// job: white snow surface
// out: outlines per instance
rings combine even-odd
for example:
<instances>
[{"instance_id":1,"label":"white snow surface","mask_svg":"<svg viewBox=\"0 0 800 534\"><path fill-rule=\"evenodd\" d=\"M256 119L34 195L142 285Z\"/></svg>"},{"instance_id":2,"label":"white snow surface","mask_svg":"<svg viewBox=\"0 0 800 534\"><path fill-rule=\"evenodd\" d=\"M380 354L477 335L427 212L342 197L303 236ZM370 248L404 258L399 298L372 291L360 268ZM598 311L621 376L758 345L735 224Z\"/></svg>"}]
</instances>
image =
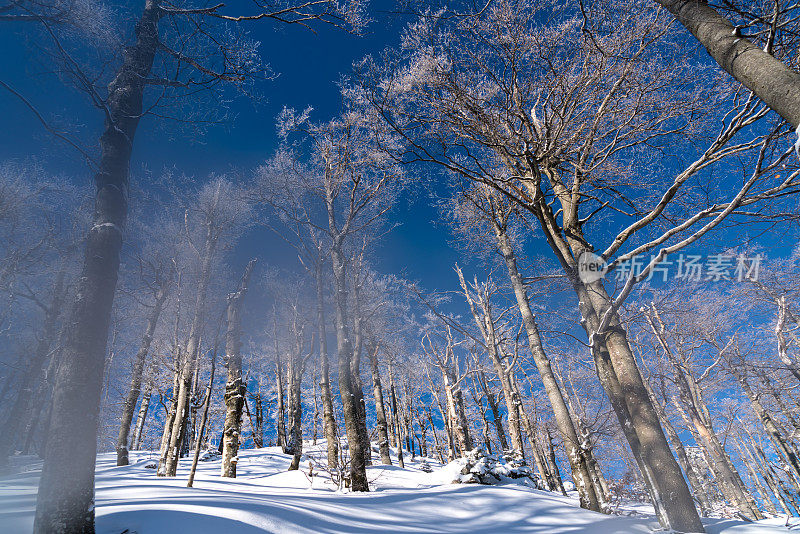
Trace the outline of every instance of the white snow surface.
<instances>
[{"instance_id":1,"label":"white snow surface","mask_svg":"<svg viewBox=\"0 0 800 534\"><path fill-rule=\"evenodd\" d=\"M406 453L405 470L395 466L372 465L368 470L371 493L353 493L337 490L326 473L315 466L313 479L308 478L309 462L325 461L324 444L306 446L300 471L287 472L291 458L276 447L240 450L236 479L220 478L220 460L213 457L199 464L193 489L185 487L192 456L181 460L176 478L156 478L156 452L131 451L131 466L115 467L115 453L99 454L96 473L96 522L98 534L150 534L186 532L194 534L263 533L445 533L634 534L660 531L647 505L621 506L617 515L603 515L578 508L577 499L534 489L520 482L490 486L450 483L459 469L458 460L446 466L427 458L434 472L426 473L420 469L421 458L411 461ZM0 533L13 534L31 533L41 462L33 458L16 457L14 474L0 477ZM739 521L712 519L704 520L708 534L773 534L790 532L778 518L750 524ZM381 462L376 453L372 461Z\"/></svg>"}]
</instances>

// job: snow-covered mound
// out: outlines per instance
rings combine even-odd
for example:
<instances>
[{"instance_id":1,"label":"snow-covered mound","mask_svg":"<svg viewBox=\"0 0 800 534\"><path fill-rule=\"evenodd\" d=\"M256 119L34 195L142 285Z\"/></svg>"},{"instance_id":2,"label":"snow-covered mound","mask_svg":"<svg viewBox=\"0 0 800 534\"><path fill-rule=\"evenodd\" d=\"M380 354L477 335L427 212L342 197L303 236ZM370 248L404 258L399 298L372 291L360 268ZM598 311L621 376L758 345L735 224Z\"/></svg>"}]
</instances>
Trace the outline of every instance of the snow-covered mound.
<instances>
[{"instance_id":1,"label":"snow-covered mound","mask_svg":"<svg viewBox=\"0 0 800 534\"><path fill-rule=\"evenodd\" d=\"M220 478L220 460L211 458L199 464L194 488L185 488L191 458L181 460L177 478L158 478L152 466L156 453L133 451L130 466L116 467L114 452L98 456L96 507L98 534L172 534L180 531L193 534L316 533L446 533L631 534L652 532L658 526L650 516L635 518L601 515L578 508L576 499L534 489L518 482L491 486L476 484L451 484L445 474L453 468L428 459L406 457L405 468L379 465L379 457L368 470L371 493L349 493L337 488L326 471L317 467L325 456L324 445L308 446L300 471L286 472L291 460L276 447L239 451L238 479ZM31 533L41 463L32 458L15 460L23 464L14 474L0 479L0 531L4 534ZM789 532L778 521L747 524L736 521L707 520L709 534L773 534Z\"/></svg>"},{"instance_id":2,"label":"snow-covered mound","mask_svg":"<svg viewBox=\"0 0 800 534\"><path fill-rule=\"evenodd\" d=\"M501 457L490 455L480 449L473 449L464 458L459 458L447 464L433 474L432 480L442 484L455 483L494 485L503 483L516 482L524 484L534 488L541 488L531 469L520 459L509 457Z\"/></svg>"}]
</instances>

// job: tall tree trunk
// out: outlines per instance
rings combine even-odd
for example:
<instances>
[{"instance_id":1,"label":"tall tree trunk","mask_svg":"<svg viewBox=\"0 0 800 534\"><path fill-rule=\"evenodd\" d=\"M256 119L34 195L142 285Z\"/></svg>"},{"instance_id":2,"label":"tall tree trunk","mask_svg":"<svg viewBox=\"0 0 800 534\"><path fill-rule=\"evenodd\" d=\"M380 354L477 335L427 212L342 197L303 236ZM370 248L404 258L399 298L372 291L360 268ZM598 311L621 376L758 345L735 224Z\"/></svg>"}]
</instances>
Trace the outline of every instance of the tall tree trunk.
<instances>
[{"instance_id":1,"label":"tall tree trunk","mask_svg":"<svg viewBox=\"0 0 800 534\"><path fill-rule=\"evenodd\" d=\"M379 346L376 344L367 349L372 375L376 416L376 425L377 429L379 450L382 464L387 465L392 465L389 447L389 441L387 419L384 403L383 392L378 363L378 356Z\"/></svg>"},{"instance_id":2,"label":"tall tree trunk","mask_svg":"<svg viewBox=\"0 0 800 534\"><path fill-rule=\"evenodd\" d=\"M800 75L778 59L740 35L732 23L722 16L705 1L695 0L655 0L655 2L670 11L684 27L691 32L720 66L795 128L800 125Z\"/></svg>"},{"instance_id":3,"label":"tall tree trunk","mask_svg":"<svg viewBox=\"0 0 800 534\"><path fill-rule=\"evenodd\" d=\"M298 470L302 454L303 449L302 432L302 400L301 396L302 378L304 372L305 360L301 354L301 341L299 337L303 334L298 332L295 325L293 325L293 331L298 338L293 348L289 362L287 375L289 379L289 406L290 440L288 450L293 457L289 470Z\"/></svg>"},{"instance_id":4,"label":"tall tree trunk","mask_svg":"<svg viewBox=\"0 0 800 534\"><path fill-rule=\"evenodd\" d=\"M175 476L180 456L180 447L187 432L187 418L189 414L191 392L198 358L205 313L207 291L211 272L211 264L216 247L216 241L210 221L206 221L206 234L193 316L183 361L180 362L180 378L178 386L176 408L163 472L165 476Z\"/></svg>"},{"instance_id":5,"label":"tall tree trunk","mask_svg":"<svg viewBox=\"0 0 800 534\"><path fill-rule=\"evenodd\" d=\"M371 465L371 445L366 423L366 405L363 392L363 381L361 376L360 367L361 356L363 348L363 319L360 307L360 298L358 284L356 284L353 290L354 311L355 315L354 326L353 331L355 339L352 358L350 362L352 383L355 396L355 401L358 411L359 421L357 426L361 443L365 465Z\"/></svg>"},{"instance_id":6,"label":"tall tree trunk","mask_svg":"<svg viewBox=\"0 0 800 534\"><path fill-rule=\"evenodd\" d=\"M205 395L205 399L202 416L198 433L198 437L194 452L194 454L189 476L187 483L187 487L193 487L197 467L201 449L201 445L205 432L213 389L213 383L215 374L217 351L217 347L215 346L212 356L209 381L206 388Z\"/></svg>"},{"instance_id":7,"label":"tall tree trunk","mask_svg":"<svg viewBox=\"0 0 800 534\"><path fill-rule=\"evenodd\" d=\"M117 454L117 466L128 465L128 436L136 405L140 394L143 370L152 340L167 294L166 288L161 287L157 291L154 305L148 318L145 333L135 359L131 375L131 383L129 392L124 402L116 448Z\"/></svg>"},{"instance_id":8,"label":"tall tree trunk","mask_svg":"<svg viewBox=\"0 0 800 534\"><path fill-rule=\"evenodd\" d=\"M96 191L93 224L86 241L82 272L65 332L65 343L55 382L45 457L39 487L34 525L34 533L94 532L94 478L100 401L109 325L117 279L127 207L126 199L132 144L142 112L143 92L158 46L159 0L147 0L143 13L136 25L136 43L126 48L118 73L109 85L106 103L107 117L100 140L101 158L95 179Z\"/></svg>"},{"instance_id":9,"label":"tall tree trunk","mask_svg":"<svg viewBox=\"0 0 800 534\"><path fill-rule=\"evenodd\" d=\"M596 511L601 511L600 501L592 485L588 466L581 447L579 438L562 391L557 381L549 358L544 349L536 320L530 305L523 278L519 271L515 253L504 227L495 222L494 228L499 250L505 261L509 278L525 328L528 340L528 344L553 412L555 422L564 442L568 460L579 495L581 507Z\"/></svg>"},{"instance_id":10,"label":"tall tree trunk","mask_svg":"<svg viewBox=\"0 0 800 534\"><path fill-rule=\"evenodd\" d=\"M608 329L599 335L595 334L601 326L600 317L609 310L612 301L601 282L585 284L574 277L573 287L578 297L584 327L593 342L593 355L603 384L646 483L660 523L664 526L680 531L693 532L705 532L686 481L680 468L672 453L656 412L650 400L625 332L616 313L612 313Z\"/></svg>"},{"instance_id":11,"label":"tall tree trunk","mask_svg":"<svg viewBox=\"0 0 800 534\"><path fill-rule=\"evenodd\" d=\"M224 400L226 411L223 434L223 446L221 472L221 476L235 478L238 459L239 440L241 432L241 423L246 387L242 380L241 327L241 305L247 291L248 282L256 260L252 259L247 265L245 269L237 291L228 295L227 302L227 323L225 357L228 373L225 387Z\"/></svg>"},{"instance_id":12,"label":"tall tree trunk","mask_svg":"<svg viewBox=\"0 0 800 534\"><path fill-rule=\"evenodd\" d=\"M180 372L179 367L176 362L176 367L173 378L173 387L169 407L165 406L165 422L159 449L159 464L157 472L157 476L165 476L166 462L171 435L177 407L177 397L180 380ZM181 356L176 354L175 361L178 362Z\"/></svg>"},{"instance_id":13,"label":"tall tree trunk","mask_svg":"<svg viewBox=\"0 0 800 534\"><path fill-rule=\"evenodd\" d=\"M362 432L360 426L366 422L361 419L361 413L351 366L354 355L354 350L348 325L347 300L347 288L345 264L343 253L343 238L340 234L334 240L331 253L334 282L335 323L337 334L337 345L339 364L339 387L343 408L348 446L350 454L350 486L353 491L369 491L366 469L366 453L363 449ZM329 200L329 218L333 218L333 204Z\"/></svg>"},{"instance_id":14,"label":"tall tree trunk","mask_svg":"<svg viewBox=\"0 0 800 534\"><path fill-rule=\"evenodd\" d=\"M328 469L335 470L338 464L338 447L337 432L330 383L329 360L325 314L322 269L322 259L317 263L316 274L317 317L320 357L320 386L323 409L323 429L326 441Z\"/></svg>"}]
</instances>

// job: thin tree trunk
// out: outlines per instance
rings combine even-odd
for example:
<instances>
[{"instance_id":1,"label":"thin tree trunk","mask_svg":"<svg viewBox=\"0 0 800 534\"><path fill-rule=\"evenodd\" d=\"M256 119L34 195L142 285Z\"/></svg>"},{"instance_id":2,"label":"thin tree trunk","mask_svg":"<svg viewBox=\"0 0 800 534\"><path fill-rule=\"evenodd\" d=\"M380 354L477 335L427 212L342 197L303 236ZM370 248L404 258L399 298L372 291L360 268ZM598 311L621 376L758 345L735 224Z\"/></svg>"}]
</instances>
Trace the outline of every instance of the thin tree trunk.
<instances>
[{"instance_id":1,"label":"thin tree trunk","mask_svg":"<svg viewBox=\"0 0 800 534\"><path fill-rule=\"evenodd\" d=\"M519 271L515 253L504 227L495 222L494 228L499 250L505 261L509 278L526 332L530 351L535 363L554 415L554 420L564 442L568 460L579 495L581 507L596 511L601 511L600 500L592 485L588 466L581 447L579 438L562 391L554 374L550 360L544 348L534 314L531 308L522 276Z\"/></svg>"},{"instance_id":2,"label":"thin tree trunk","mask_svg":"<svg viewBox=\"0 0 800 534\"><path fill-rule=\"evenodd\" d=\"M331 253L334 282L335 323L337 334L337 346L339 362L339 386L345 421L345 427L350 455L350 486L353 491L370 491L366 473L366 453L363 449L362 432L360 426L366 422L361 419L361 413L351 366L354 355L354 350L348 326L347 299L347 288L345 264L342 248L342 236L337 236L331 248ZM331 229L333 229L333 207L332 200L328 200L328 208Z\"/></svg>"},{"instance_id":3,"label":"thin tree trunk","mask_svg":"<svg viewBox=\"0 0 800 534\"><path fill-rule=\"evenodd\" d=\"M601 380L644 477L660 523L675 530L691 532L705 532L686 481L680 468L672 453L656 412L650 400L624 330L616 314L612 314L608 329L601 335L595 335L600 325L600 316L610 307L610 298L600 281L585 285L575 278L573 285L579 300L583 323L594 344L593 353Z\"/></svg>"},{"instance_id":4,"label":"thin tree trunk","mask_svg":"<svg viewBox=\"0 0 800 534\"><path fill-rule=\"evenodd\" d=\"M135 409L140 395L143 370L153 337L167 294L166 288L160 287L156 293L154 305L148 318L145 332L140 347L134 360L134 364L131 375L131 383L129 391L124 402L116 448L117 456L117 466L128 465L128 436Z\"/></svg>"},{"instance_id":5,"label":"thin tree trunk","mask_svg":"<svg viewBox=\"0 0 800 534\"><path fill-rule=\"evenodd\" d=\"M372 347L368 347L367 351L370 362L373 384L378 440L379 451L382 464L387 465L392 465L389 447L389 440L386 415L384 403L383 392L378 363L378 356L379 346L375 345Z\"/></svg>"},{"instance_id":6,"label":"thin tree trunk","mask_svg":"<svg viewBox=\"0 0 800 534\"><path fill-rule=\"evenodd\" d=\"M225 387L224 400L226 411L223 434L223 447L221 473L223 477L235 478L238 459L239 440L241 432L241 423L246 385L242 380L241 327L241 305L246 293L249 279L256 260L254 259L248 263L236 292L228 295L227 302L227 323L225 357L228 373Z\"/></svg>"},{"instance_id":7,"label":"thin tree trunk","mask_svg":"<svg viewBox=\"0 0 800 534\"><path fill-rule=\"evenodd\" d=\"M353 331L355 339L352 358L350 362L351 372L351 378L359 420L357 426L361 443L361 449L365 465L371 465L371 445L366 423L366 405L363 392L363 381L361 376L360 367L361 356L363 347L363 319L360 308L360 298L358 284L356 284L353 290L354 311L355 315L354 326Z\"/></svg>"},{"instance_id":8,"label":"thin tree trunk","mask_svg":"<svg viewBox=\"0 0 800 534\"><path fill-rule=\"evenodd\" d=\"M496 396L489 389L486 377L482 370L478 375L478 380L489 407L492 413L493 423L500 445L502 452L505 452L508 448L508 444L502 422L502 417L499 410Z\"/></svg>"},{"instance_id":9,"label":"thin tree trunk","mask_svg":"<svg viewBox=\"0 0 800 534\"><path fill-rule=\"evenodd\" d=\"M395 435L396 439L396 445L399 468L404 468L404 461L402 443L400 436L400 429L398 409L396 395L396 391L391 366L389 371L390 375L390 387L391 401L394 423L394 425L397 430Z\"/></svg>"},{"instance_id":10,"label":"thin tree trunk","mask_svg":"<svg viewBox=\"0 0 800 534\"><path fill-rule=\"evenodd\" d=\"M326 441L328 470L336 470L338 463L338 445L336 423L334 413L330 382L329 361L324 302L322 270L322 259L317 264L316 273L317 317L320 357L320 369L321 373L320 386L323 409L323 429Z\"/></svg>"},{"instance_id":11,"label":"thin tree trunk","mask_svg":"<svg viewBox=\"0 0 800 534\"><path fill-rule=\"evenodd\" d=\"M213 383L215 375L217 347L215 347L212 355L210 375L205 394L205 399L202 416L198 433L198 437L194 452L192 464L187 484L187 487L193 487L195 476L200 454L201 446L206 427L213 388Z\"/></svg>"},{"instance_id":12,"label":"thin tree trunk","mask_svg":"<svg viewBox=\"0 0 800 534\"><path fill-rule=\"evenodd\" d=\"M141 401L133 434L131 438L131 450L140 450L143 437L144 429L149 409L153 388L152 363L151 365L151 370L145 384L145 388L142 394L142 401Z\"/></svg>"}]
</instances>

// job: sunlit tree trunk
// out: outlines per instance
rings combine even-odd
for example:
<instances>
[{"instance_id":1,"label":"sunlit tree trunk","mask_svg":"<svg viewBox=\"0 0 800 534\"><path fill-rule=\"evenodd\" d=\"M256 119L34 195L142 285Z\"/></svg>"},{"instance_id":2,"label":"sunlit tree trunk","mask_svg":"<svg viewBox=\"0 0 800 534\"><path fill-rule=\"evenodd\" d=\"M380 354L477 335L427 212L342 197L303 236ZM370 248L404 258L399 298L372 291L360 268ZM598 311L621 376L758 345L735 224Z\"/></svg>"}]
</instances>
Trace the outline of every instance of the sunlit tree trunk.
<instances>
[{"instance_id":1,"label":"sunlit tree trunk","mask_svg":"<svg viewBox=\"0 0 800 534\"><path fill-rule=\"evenodd\" d=\"M695 0L655 0L656 3L670 11L684 27L692 33L719 65L795 128L800 125L800 75L785 64L741 35L732 24L705 1Z\"/></svg>"},{"instance_id":2,"label":"sunlit tree trunk","mask_svg":"<svg viewBox=\"0 0 800 534\"><path fill-rule=\"evenodd\" d=\"M256 260L251 260L246 267L237 291L228 295L227 304L227 324L225 354L225 359L228 372L224 396L226 411L223 434L223 446L221 472L222 477L235 478L238 459L238 454L241 429L241 423L246 387L242 380L241 327L241 305L247 291L248 282Z\"/></svg>"},{"instance_id":3,"label":"sunlit tree trunk","mask_svg":"<svg viewBox=\"0 0 800 534\"><path fill-rule=\"evenodd\" d=\"M378 362L378 356L379 346L375 345L367 348L368 355L370 362L373 384L375 408L379 450L382 464L387 465L392 465L389 448L389 441L387 420L384 402L383 391Z\"/></svg>"}]
</instances>

